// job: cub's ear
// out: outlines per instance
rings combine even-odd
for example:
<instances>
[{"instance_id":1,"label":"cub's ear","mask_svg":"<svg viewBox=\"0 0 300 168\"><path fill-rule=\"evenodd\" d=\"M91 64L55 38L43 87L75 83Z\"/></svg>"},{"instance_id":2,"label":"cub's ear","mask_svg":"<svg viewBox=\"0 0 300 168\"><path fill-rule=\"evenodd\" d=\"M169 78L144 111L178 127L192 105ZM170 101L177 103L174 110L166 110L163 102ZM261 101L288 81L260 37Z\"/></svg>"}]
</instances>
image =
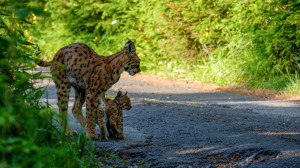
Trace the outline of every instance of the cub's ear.
<instances>
[{"instance_id":1,"label":"cub's ear","mask_svg":"<svg viewBox=\"0 0 300 168\"><path fill-rule=\"evenodd\" d=\"M133 42L129 40L125 45L124 48L126 48L126 53L130 56L134 56L135 54L135 49L136 51L135 46Z\"/></svg>"},{"instance_id":2,"label":"cub's ear","mask_svg":"<svg viewBox=\"0 0 300 168\"><path fill-rule=\"evenodd\" d=\"M122 92L120 91L119 90L116 96L116 99L118 99L122 96Z\"/></svg>"}]
</instances>

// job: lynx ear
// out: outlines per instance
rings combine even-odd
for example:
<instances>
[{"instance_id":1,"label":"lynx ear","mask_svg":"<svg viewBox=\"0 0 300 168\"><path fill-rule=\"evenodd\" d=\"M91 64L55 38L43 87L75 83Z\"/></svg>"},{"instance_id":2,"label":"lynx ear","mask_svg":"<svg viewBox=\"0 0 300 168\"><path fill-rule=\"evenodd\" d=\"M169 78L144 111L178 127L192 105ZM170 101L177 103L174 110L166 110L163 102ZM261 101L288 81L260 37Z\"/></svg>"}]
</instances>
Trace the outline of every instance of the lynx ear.
<instances>
[{"instance_id":1,"label":"lynx ear","mask_svg":"<svg viewBox=\"0 0 300 168\"><path fill-rule=\"evenodd\" d=\"M127 93L126 91L124 95L127 95Z\"/></svg>"},{"instance_id":2,"label":"lynx ear","mask_svg":"<svg viewBox=\"0 0 300 168\"><path fill-rule=\"evenodd\" d=\"M120 91L119 90L116 96L116 99L118 99L122 96L122 92Z\"/></svg>"},{"instance_id":3,"label":"lynx ear","mask_svg":"<svg viewBox=\"0 0 300 168\"><path fill-rule=\"evenodd\" d=\"M130 40L125 44L124 48L126 48L126 53L130 56L134 56L135 52L135 48L134 43Z\"/></svg>"},{"instance_id":4,"label":"lynx ear","mask_svg":"<svg viewBox=\"0 0 300 168\"><path fill-rule=\"evenodd\" d=\"M127 48L127 51L130 47L131 42L132 43L130 39L125 45L124 48Z\"/></svg>"}]
</instances>

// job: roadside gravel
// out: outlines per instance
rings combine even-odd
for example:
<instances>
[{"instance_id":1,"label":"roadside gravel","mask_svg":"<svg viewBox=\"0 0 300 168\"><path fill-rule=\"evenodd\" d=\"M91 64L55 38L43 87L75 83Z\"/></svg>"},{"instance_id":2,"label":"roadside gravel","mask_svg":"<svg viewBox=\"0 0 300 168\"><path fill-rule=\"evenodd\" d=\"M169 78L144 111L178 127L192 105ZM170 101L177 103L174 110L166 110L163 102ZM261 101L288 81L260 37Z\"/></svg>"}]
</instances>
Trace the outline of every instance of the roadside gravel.
<instances>
[{"instance_id":1,"label":"roadside gravel","mask_svg":"<svg viewBox=\"0 0 300 168\"><path fill-rule=\"evenodd\" d=\"M102 163L119 167L137 166L148 167L300 167L300 105L299 101L272 100L218 92L212 92L169 85L155 85L149 82L132 78L122 77L119 82L112 87L108 94L115 95L118 90L127 91L133 106L130 111L124 111L124 132L126 136L126 140L110 140L106 142L94 141L93 144ZM84 132L84 130L72 115L71 110L74 100L74 93L72 91L69 106L69 120L73 128L80 132ZM49 102L56 109L56 92L54 84L50 83L47 89ZM111 152L120 158L107 157L106 152ZM40 85L47 85L48 81L44 80ZM46 100L45 94L41 102Z\"/></svg>"}]
</instances>

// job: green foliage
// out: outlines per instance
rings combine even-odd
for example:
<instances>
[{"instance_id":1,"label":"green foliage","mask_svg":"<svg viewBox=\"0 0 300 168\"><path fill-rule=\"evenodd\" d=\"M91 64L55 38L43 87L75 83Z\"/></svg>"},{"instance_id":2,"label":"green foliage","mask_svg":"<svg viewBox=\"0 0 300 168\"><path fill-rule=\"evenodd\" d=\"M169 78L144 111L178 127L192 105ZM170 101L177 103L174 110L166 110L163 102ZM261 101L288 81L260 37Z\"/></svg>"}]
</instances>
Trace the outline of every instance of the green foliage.
<instances>
[{"instance_id":1,"label":"green foliage","mask_svg":"<svg viewBox=\"0 0 300 168\"><path fill-rule=\"evenodd\" d=\"M251 87L259 87L280 90L290 90L289 88L299 88L298 78L300 65L299 48L299 17L299 2L284 0L275 1L253 0L234 0L230 1L224 0L183 0L172 2L164 0L139 1L133 0L118 1L78 0L55 1L43 0L43 5L50 17L39 21L37 26L31 31L37 43L41 45L42 56L51 59L57 50L65 45L76 42L82 42L89 45L102 55L108 55L121 49L127 37L135 41L138 53L142 60L142 69L144 73L156 74L168 77L185 78L207 82L213 82L219 85L239 85ZM297 81L293 83L291 87L291 81Z\"/></svg>"},{"instance_id":2,"label":"green foliage","mask_svg":"<svg viewBox=\"0 0 300 168\"><path fill-rule=\"evenodd\" d=\"M53 119L55 112L49 108L48 104L44 105L40 104L39 100L43 92L43 88L36 88L34 85L36 81L43 78L42 73L34 73L30 72L34 67L31 57L35 56L39 53L38 46L30 42L30 38L26 37L28 32L22 30L27 30L31 23L32 19L42 14L42 10L35 6L27 5L25 1L1 1L0 6L0 86L0 167L6 168L11 167L83 167L96 166L92 148L89 141L82 135L75 137L65 137L56 127L53 123Z\"/></svg>"},{"instance_id":3,"label":"green foliage","mask_svg":"<svg viewBox=\"0 0 300 168\"><path fill-rule=\"evenodd\" d=\"M181 0L173 2L162 0L127 0L121 1L101 0L40 0L2 0L0 6L0 167L92 167L95 162L90 142L82 134L75 137L67 137L60 133L52 122L56 114L47 105L41 105L38 100L43 93L43 88L34 87L36 80L43 78L41 74L29 73L34 67L31 57L37 57L51 59L60 48L71 43L80 42L88 44L98 53L102 55L109 55L121 49L128 38L133 40L137 47L137 52L141 58L141 69L146 73L175 78L185 78L207 82L213 82L219 85L235 85L259 88L268 88L287 91L289 93L300 93L300 87L299 71L300 65L300 16L299 12L300 2L292 0L245 0L241 1L237 0Z\"/></svg>"}]
</instances>

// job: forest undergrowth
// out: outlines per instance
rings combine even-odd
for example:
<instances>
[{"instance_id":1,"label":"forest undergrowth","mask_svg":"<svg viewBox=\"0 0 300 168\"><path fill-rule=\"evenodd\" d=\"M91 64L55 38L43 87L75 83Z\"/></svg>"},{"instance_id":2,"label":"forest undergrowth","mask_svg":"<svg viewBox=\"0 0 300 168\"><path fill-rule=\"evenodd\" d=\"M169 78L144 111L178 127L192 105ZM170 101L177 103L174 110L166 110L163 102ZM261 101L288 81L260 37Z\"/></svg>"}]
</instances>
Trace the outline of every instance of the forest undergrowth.
<instances>
[{"instance_id":1,"label":"forest undergrowth","mask_svg":"<svg viewBox=\"0 0 300 168\"><path fill-rule=\"evenodd\" d=\"M39 3L47 17L31 17L36 24L28 29L27 37L40 46L42 53L38 57L50 60L60 48L71 43L80 42L90 45L99 55L109 55L121 49L128 38L134 41L137 47L137 52L141 59L142 73L157 75L164 77L185 79L224 86L271 89L287 94L296 94L300 92L300 49L300 26L299 1L281 0L246 0L242 1L236 0L231 1L223 0L192 0L171 2L164 0L141 1L131 0L120 1L74 0L61 1L43 0L32 3Z\"/></svg>"}]
</instances>

